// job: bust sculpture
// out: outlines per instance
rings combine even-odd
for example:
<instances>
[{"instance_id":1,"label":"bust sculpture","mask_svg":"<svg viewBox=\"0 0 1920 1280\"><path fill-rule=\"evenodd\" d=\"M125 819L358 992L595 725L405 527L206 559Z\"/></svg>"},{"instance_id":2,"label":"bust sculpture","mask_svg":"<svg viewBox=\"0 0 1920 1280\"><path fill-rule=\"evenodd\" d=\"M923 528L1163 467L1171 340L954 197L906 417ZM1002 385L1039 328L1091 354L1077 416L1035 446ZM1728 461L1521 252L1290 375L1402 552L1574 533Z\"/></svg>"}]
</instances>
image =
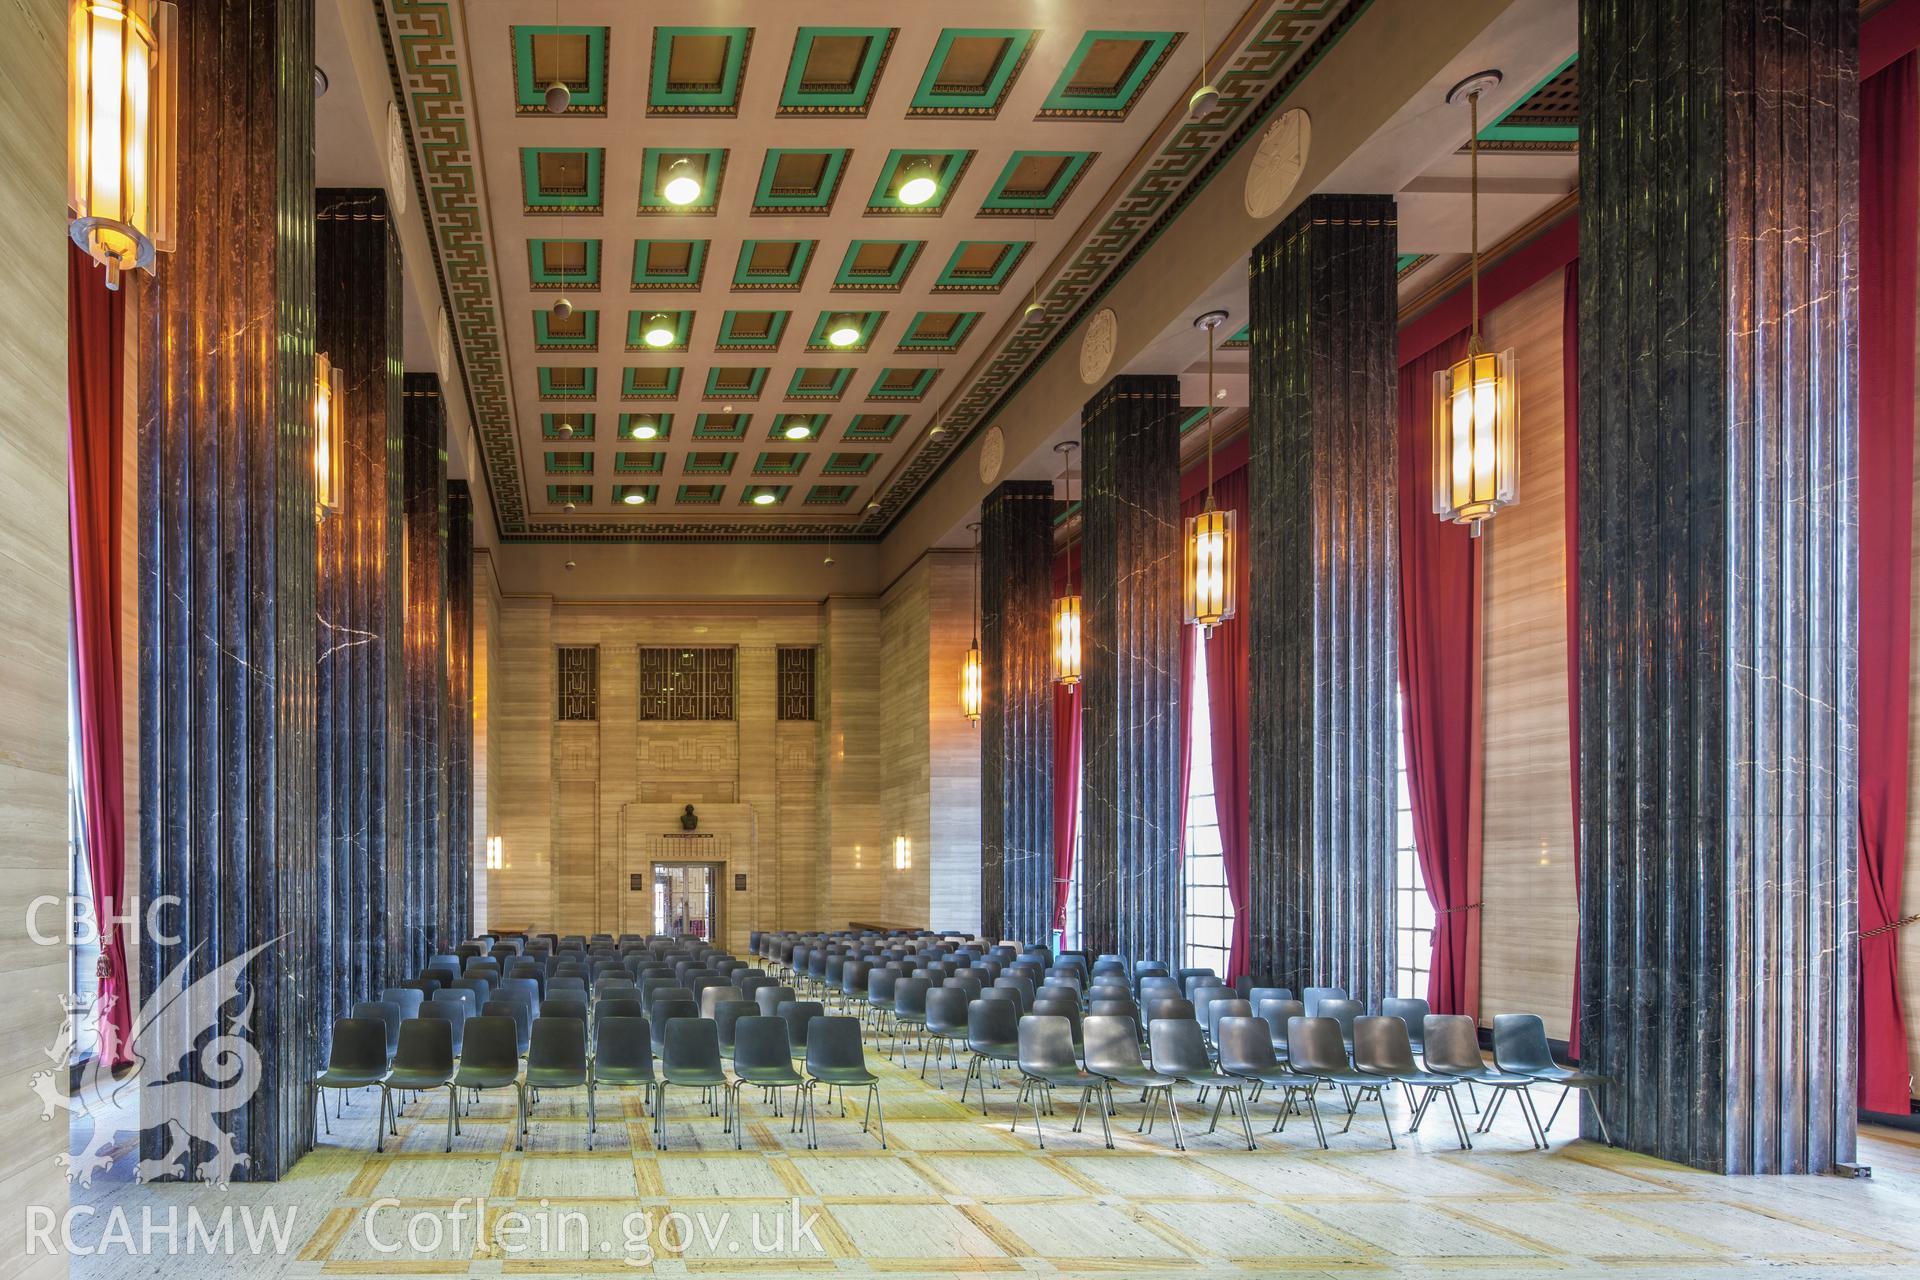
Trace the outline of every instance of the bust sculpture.
<instances>
[{"instance_id":1,"label":"bust sculpture","mask_svg":"<svg viewBox=\"0 0 1920 1280\"><path fill-rule=\"evenodd\" d=\"M693 804L689 803L685 807L680 819L681 829L686 832L697 831L698 821Z\"/></svg>"}]
</instances>

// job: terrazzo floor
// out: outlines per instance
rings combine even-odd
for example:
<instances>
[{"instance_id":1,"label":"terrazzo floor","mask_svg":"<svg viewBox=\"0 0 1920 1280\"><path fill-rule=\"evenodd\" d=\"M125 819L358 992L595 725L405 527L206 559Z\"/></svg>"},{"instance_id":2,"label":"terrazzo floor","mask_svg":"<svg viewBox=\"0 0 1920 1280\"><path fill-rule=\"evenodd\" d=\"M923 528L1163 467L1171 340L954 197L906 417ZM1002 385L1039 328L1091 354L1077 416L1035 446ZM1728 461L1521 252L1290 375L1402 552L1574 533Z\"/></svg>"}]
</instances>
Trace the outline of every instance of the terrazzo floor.
<instances>
[{"instance_id":1,"label":"terrazzo floor","mask_svg":"<svg viewBox=\"0 0 1920 1280\"><path fill-rule=\"evenodd\" d=\"M744 1152L688 1090L671 1094L668 1150L657 1150L637 1091L601 1097L593 1150L588 1150L584 1093L544 1095L523 1152L512 1150L512 1095L493 1094L474 1106L451 1153L443 1153L445 1093L408 1104L384 1155L372 1152L376 1095L355 1095L319 1146L280 1183L215 1187L125 1182L129 1156L73 1199L96 1209L74 1233L86 1249L126 1221L139 1244L140 1222L197 1209L205 1222L232 1208L235 1253L149 1247L141 1257L111 1248L71 1260L74 1277L379 1275L978 1275L1446 1275L1671 1277L1920 1275L1920 1137L1876 1129L1861 1144L1873 1178L1721 1178L1574 1139L1564 1113L1550 1151L1531 1151L1514 1108L1464 1153L1438 1111L1411 1137L1405 1106L1388 1103L1400 1149L1391 1151L1377 1108L1320 1152L1304 1116L1272 1135L1273 1101L1254 1104L1257 1151L1247 1152L1237 1126L1204 1133L1210 1112L1181 1091L1189 1151L1174 1152L1164 1126L1138 1133L1139 1105L1122 1099L1109 1152L1097 1132L1071 1134L1075 1098L1044 1120L1046 1148L1037 1145L1030 1113L1010 1130L1016 1088L988 1089L989 1116L960 1103L957 1071L943 1089L869 1050L881 1080L888 1149L861 1129L859 1107L819 1109L819 1150L744 1091ZM243 1232L269 1209L281 1214L285 1237L248 1250Z\"/></svg>"}]
</instances>

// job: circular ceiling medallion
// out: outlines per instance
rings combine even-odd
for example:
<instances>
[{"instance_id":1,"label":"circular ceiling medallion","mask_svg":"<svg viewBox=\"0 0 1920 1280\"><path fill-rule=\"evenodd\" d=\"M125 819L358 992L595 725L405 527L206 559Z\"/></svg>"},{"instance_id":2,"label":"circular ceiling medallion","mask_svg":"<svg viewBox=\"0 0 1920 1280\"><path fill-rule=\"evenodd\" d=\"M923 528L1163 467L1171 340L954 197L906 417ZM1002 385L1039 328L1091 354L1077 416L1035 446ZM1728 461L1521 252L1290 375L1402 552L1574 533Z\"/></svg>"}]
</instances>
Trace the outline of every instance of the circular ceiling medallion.
<instances>
[{"instance_id":1,"label":"circular ceiling medallion","mask_svg":"<svg viewBox=\"0 0 1920 1280\"><path fill-rule=\"evenodd\" d=\"M1079 370L1082 381L1089 385L1096 384L1104 377L1116 349L1118 323L1116 314L1112 308L1103 308L1090 319L1083 334L1079 362Z\"/></svg>"},{"instance_id":2,"label":"circular ceiling medallion","mask_svg":"<svg viewBox=\"0 0 1920 1280\"><path fill-rule=\"evenodd\" d=\"M978 457L978 475L981 483L991 485L998 479L1004 460L1004 435L998 426L988 429L983 435Z\"/></svg>"},{"instance_id":3,"label":"circular ceiling medallion","mask_svg":"<svg viewBox=\"0 0 1920 1280\"><path fill-rule=\"evenodd\" d=\"M1284 112L1263 134L1253 157L1245 182L1245 207L1251 218L1265 219L1277 212L1290 196L1304 169L1311 143L1311 120L1304 110L1296 108Z\"/></svg>"}]
</instances>

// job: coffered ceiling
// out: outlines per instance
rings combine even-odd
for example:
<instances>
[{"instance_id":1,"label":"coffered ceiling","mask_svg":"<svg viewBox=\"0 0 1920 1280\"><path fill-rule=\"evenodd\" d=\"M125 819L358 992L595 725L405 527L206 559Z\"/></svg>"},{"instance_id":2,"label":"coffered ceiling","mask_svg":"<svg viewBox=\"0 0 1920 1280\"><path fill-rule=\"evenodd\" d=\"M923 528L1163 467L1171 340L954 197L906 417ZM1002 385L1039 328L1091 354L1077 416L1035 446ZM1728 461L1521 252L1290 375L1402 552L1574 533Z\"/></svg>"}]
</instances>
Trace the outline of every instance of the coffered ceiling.
<instances>
[{"instance_id":1,"label":"coffered ceiling","mask_svg":"<svg viewBox=\"0 0 1920 1280\"><path fill-rule=\"evenodd\" d=\"M1342 33L1363 4L1344 0L1218 0L1200 3L980 0L961 8L795 0L788 4L482 0L463 5L384 0L388 54L432 227L448 322L445 358L460 361L503 541L873 538L881 534L1213 174L1270 114L1279 93ZM1189 115L1204 42L1220 100L1210 111ZM903 181L929 178L933 193L917 206L903 198ZM556 80L569 88L564 112L550 111L547 90Z\"/></svg>"}]
</instances>

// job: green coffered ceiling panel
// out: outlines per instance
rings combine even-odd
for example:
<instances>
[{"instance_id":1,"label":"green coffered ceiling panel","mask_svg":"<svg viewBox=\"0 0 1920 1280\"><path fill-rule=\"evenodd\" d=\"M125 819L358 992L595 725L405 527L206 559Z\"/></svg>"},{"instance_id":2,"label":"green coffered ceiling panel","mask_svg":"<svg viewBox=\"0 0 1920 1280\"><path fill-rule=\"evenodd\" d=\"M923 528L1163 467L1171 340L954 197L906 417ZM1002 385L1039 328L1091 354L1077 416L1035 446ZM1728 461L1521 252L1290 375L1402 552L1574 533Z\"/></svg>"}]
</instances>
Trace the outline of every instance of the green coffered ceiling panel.
<instances>
[{"instance_id":1,"label":"green coffered ceiling panel","mask_svg":"<svg viewBox=\"0 0 1920 1280\"><path fill-rule=\"evenodd\" d=\"M419 175L447 318L502 540L877 538L1092 310L1140 252L1276 111L1285 92L1366 7L1364 0L1240 0L1209 9L1210 79L1223 90L1219 107L1199 120L1184 114L1198 64L1200 9L1189 1L1053 0L972 0L964 8L830 3L560 5L547 0L381 0L390 71ZM1578 86L1570 67L1487 131L1489 145L1557 145ZM921 173L934 179L932 198L908 204L900 182ZM558 80L570 90L564 113L548 111L547 88ZM663 317L671 342L647 343L652 317ZM835 347L828 332L852 325L858 340Z\"/></svg>"}]
</instances>

